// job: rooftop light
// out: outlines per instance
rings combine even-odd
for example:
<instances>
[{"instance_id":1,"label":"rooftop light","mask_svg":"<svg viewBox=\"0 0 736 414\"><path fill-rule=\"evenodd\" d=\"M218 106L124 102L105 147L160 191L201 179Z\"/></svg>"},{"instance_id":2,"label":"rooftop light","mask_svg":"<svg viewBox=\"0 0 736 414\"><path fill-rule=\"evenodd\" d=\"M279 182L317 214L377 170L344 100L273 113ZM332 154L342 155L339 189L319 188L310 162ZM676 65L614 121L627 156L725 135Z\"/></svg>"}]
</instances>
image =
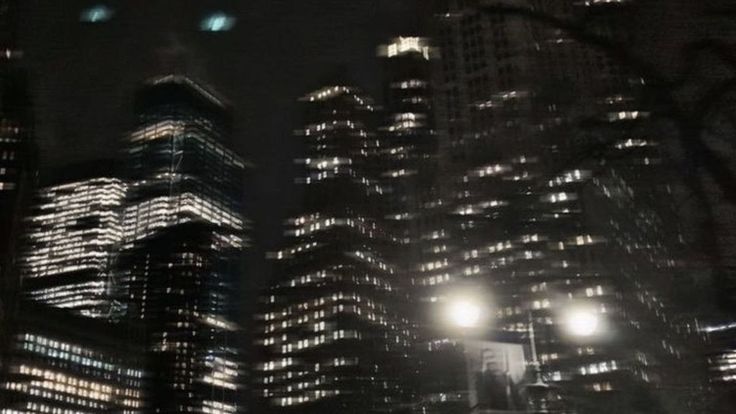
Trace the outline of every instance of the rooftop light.
<instances>
[{"instance_id":1,"label":"rooftop light","mask_svg":"<svg viewBox=\"0 0 736 414\"><path fill-rule=\"evenodd\" d=\"M99 4L88 8L82 11L80 17L80 21L90 23L102 23L108 21L113 17L114 11L109 7L103 4Z\"/></svg>"},{"instance_id":2,"label":"rooftop light","mask_svg":"<svg viewBox=\"0 0 736 414\"><path fill-rule=\"evenodd\" d=\"M205 31L217 32L222 31L227 31L233 28L235 24L236 20L234 17L229 15L222 12L216 12L205 17L200 23L200 30Z\"/></svg>"}]
</instances>

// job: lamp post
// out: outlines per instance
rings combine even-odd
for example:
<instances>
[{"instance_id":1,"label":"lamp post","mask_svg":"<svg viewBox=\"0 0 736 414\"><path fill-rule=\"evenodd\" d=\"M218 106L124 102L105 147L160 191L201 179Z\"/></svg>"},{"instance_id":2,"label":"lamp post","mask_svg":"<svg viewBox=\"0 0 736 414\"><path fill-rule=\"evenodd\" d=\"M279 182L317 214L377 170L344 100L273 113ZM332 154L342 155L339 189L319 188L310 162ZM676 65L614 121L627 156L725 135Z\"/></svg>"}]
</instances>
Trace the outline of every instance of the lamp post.
<instances>
[{"instance_id":1,"label":"lamp post","mask_svg":"<svg viewBox=\"0 0 736 414\"><path fill-rule=\"evenodd\" d=\"M583 340L587 338L591 338L602 333L602 321L596 310L592 306L571 305L563 307L559 315L561 322L561 327L566 334L579 340ZM529 393L529 405L532 413L548 413L553 411L549 400L552 399L551 386L545 382L541 372L541 365L538 359L535 334L535 326L531 309L528 312L528 326L531 354L531 365L533 366L535 377L535 382L526 386Z\"/></svg>"},{"instance_id":2,"label":"lamp post","mask_svg":"<svg viewBox=\"0 0 736 414\"><path fill-rule=\"evenodd\" d=\"M541 370L541 365L538 358L536 343L534 320L531 309L528 312L528 322L527 327L531 357L531 364L534 376L534 382L526 386L528 397L527 404L531 413L549 413L548 401L548 397L550 386L544 381Z\"/></svg>"},{"instance_id":3,"label":"lamp post","mask_svg":"<svg viewBox=\"0 0 736 414\"><path fill-rule=\"evenodd\" d=\"M527 312L527 326L530 354L529 364L533 371L533 382L526 385L528 413L551 413L550 400L550 391L551 387L544 379L538 354L536 339L536 329L532 309ZM573 337L580 339L590 338L600 333L602 324L598 313L591 307L576 306L568 305L563 308L559 314L564 332ZM480 329L485 315L484 308L479 301L471 296L452 297L446 308L445 316L451 325L464 331ZM496 334L509 333L504 330L492 330Z\"/></svg>"},{"instance_id":4,"label":"lamp post","mask_svg":"<svg viewBox=\"0 0 736 414\"><path fill-rule=\"evenodd\" d=\"M546 384L543 380L541 373L541 366L538 357L536 346L534 323L533 316L531 310L528 313L528 323L527 327L529 335L530 348L531 354L531 364L534 370L535 380L534 385L542 385L546 386Z\"/></svg>"}]
</instances>

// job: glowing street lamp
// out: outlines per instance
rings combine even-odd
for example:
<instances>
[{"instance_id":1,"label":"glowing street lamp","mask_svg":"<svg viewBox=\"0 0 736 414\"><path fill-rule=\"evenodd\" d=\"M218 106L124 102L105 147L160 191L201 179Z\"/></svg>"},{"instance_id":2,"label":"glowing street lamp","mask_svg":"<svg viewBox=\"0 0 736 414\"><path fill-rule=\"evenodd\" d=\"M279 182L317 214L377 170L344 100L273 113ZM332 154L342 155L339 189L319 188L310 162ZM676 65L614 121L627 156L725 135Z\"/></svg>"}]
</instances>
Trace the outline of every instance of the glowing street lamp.
<instances>
[{"instance_id":1,"label":"glowing street lamp","mask_svg":"<svg viewBox=\"0 0 736 414\"><path fill-rule=\"evenodd\" d=\"M541 364L537 352L535 318L530 308L527 312L528 320L526 324L528 343L530 352L527 362L533 376L531 382L525 385L527 392L527 405L529 412L538 413L548 413L554 410L553 406L559 398L553 385L548 384L542 374ZM590 340L594 337L606 334L606 325L596 306L588 303L577 303L573 302L559 306L557 315L562 330L568 335L579 340ZM478 299L477 292L466 292L447 297L446 305L443 310L444 319L450 325L466 334L471 330L489 332L483 326L489 315L489 309L484 305L484 301ZM495 335L503 335L504 329L499 330L489 329Z\"/></svg>"},{"instance_id":2,"label":"glowing street lamp","mask_svg":"<svg viewBox=\"0 0 736 414\"><path fill-rule=\"evenodd\" d=\"M481 308L478 304L471 300L465 299L459 299L448 305L448 317L455 326L462 328L473 328L478 326L481 318Z\"/></svg>"},{"instance_id":3,"label":"glowing street lamp","mask_svg":"<svg viewBox=\"0 0 736 414\"><path fill-rule=\"evenodd\" d=\"M566 330L570 335L583 338L592 336L599 333L601 326L601 321L599 316L594 310L580 307L575 307L566 311L563 316L563 323Z\"/></svg>"}]
</instances>

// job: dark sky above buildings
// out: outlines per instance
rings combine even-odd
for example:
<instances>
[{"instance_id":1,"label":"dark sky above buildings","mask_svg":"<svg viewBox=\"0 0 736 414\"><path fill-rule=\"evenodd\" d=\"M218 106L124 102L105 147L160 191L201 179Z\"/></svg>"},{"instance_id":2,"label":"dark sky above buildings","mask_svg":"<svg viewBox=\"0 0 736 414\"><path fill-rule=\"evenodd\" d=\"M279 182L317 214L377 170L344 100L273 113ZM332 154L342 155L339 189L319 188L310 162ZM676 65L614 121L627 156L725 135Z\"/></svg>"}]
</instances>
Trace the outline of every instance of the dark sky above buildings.
<instances>
[{"instance_id":1,"label":"dark sky above buildings","mask_svg":"<svg viewBox=\"0 0 736 414\"><path fill-rule=\"evenodd\" d=\"M210 84L231 100L235 116L237 149L257 166L249 188L256 238L268 247L278 239L279 225L289 206L297 201L291 196L292 160L299 150L291 131L298 125L298 109L295 98L316 87L338 66L344 66L357 83L377 94L380 65L374 57L376 45L391 35L416 30L417 9L411 0L37 0L23 0L22 39L33 83L36 113L36 133L40 148L42 166L57 166L76 161L109 158L115 155L131 122L131 101L136 85L147 77L178 68ZM223 11L237 18L235 27L229 32L203 32L199 30L200 19L215 11ZM112 11L111 20L101 24L80 23L80 13L94 5L105 5Z\"/></svg>"}]
</instances>

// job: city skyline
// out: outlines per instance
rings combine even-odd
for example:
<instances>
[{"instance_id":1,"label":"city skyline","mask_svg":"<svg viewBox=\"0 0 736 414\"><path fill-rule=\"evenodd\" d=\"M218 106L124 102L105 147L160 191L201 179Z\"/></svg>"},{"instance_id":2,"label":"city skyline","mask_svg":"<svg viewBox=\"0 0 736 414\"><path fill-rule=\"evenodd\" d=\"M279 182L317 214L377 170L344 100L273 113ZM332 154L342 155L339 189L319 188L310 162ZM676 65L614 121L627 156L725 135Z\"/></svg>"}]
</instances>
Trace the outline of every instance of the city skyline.
<instances>
[{"instance_id":1,"label":"city skyline","mask_svg":"<svg viewBox=\"0 0 736 414\"><path fill-rule=\"evenodd\" d=\"M317 2L214 0L152 3L139 0L71 1L66 5L0 0L0 256L0 411L5 414L90 412L309 413L333 412L431 414L518 412L572 414L725 413L733 408L736 302L733 260L736 205L732 110L736 69L729 47L736 42L736 27L717 15L730 9L718 0L695 6L682 0L473 0Z\"/></svg>"}]
</instances>

